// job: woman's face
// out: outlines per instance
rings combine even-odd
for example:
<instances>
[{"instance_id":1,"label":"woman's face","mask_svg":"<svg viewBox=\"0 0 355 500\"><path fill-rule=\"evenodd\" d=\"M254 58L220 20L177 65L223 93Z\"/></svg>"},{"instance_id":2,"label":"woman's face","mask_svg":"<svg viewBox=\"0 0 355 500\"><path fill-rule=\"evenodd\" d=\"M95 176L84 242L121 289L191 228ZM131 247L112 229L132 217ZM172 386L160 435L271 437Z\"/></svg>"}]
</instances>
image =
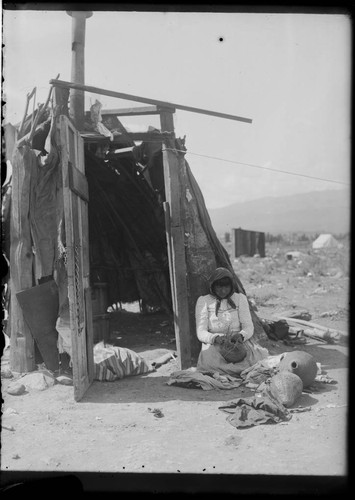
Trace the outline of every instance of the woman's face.
<instances>
[{"instance_id":1,"label":"woman's face","mask_svg":"<svg viewBox=\"0 0 355 500\"><path fill-rule=\"evenodd\" d=\"M223 279L219 280L214 283L213 288L217 296L222 299L227 297L230 293L232 289L232 286L230 281L227 277Z\"/></svg>"}]
</instances>

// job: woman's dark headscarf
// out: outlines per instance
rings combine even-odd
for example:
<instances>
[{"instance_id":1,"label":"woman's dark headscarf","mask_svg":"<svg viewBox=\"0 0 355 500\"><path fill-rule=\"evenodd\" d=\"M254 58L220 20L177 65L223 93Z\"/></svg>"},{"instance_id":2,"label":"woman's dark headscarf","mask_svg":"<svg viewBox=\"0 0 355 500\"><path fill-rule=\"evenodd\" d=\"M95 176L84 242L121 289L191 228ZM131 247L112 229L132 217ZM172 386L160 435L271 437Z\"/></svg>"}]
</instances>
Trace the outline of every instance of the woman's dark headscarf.
<instances>
[{"instance_id":1,"label":"woman's dark headscarf","mask_svg":"<svg viewBox=\"0 0 355 500\"><path fill-rule=\"evenodd\" d=\"M214 286L213 286L215 282L225 278L229 278L231 286L231 290L229 294L225 298L233 309L236 309L236 305L231 298L234 292L234 282L232 273L226 268L219 267L215 269L215 270L211 275L209 279L209 290L211 295L216 298L216 308L215 313L217 317L221 302L221 298L217 296L214 290Z\"/></svg>"}]
</instances>

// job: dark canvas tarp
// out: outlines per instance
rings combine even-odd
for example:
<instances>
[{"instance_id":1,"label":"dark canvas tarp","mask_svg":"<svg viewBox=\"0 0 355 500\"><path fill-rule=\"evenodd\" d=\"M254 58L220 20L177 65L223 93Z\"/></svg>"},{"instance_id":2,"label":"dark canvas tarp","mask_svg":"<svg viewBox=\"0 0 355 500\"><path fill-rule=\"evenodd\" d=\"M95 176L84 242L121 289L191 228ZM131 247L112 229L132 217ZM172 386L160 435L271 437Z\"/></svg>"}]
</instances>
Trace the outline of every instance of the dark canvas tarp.
<instances>
[{"instance_id":1,"label":"dark canvas tarp","mask_svg":"<svg viewBox=\"0 0 355 500\"><path fill-rule=\"evenodd\" d=\"M85 158L86 170L89 186L89 229L91 272L91 282L108 282L109 303L128 302L142 300L152 307L160 306L167 310L171 310L169 275L163 210L154 193L137 167L133 158L122 158L113 156L106 162L88 151Z\"/></svg>"},{"instance_id":2,"label":"dark canvas tarp","mask_svg":"<svg viewBox=\"0 0 355 500\"><path fill-rule=\"evenodd\" d=\"M191 335L191 340L192 354L195 359L201 347L197 339L195 331L195 306L198 296L209 293L207 278L216 267L224 267L230 270L234 277L234 284L237 291L246 294L243 285L236 274L231 263L228 253L219 240L212 225L211 220L204 201L203 195L195 178L194 177L188 164L181 155L180 162L185 193L184 200L184 206L186 215L185 224L185 239L186 257L188 272L190 323L194 330ZM261 323L254 311L252 307L250 308L255 330L255 338L259 340L265 338L265 333Z\"/></svg>"}]
</instances>

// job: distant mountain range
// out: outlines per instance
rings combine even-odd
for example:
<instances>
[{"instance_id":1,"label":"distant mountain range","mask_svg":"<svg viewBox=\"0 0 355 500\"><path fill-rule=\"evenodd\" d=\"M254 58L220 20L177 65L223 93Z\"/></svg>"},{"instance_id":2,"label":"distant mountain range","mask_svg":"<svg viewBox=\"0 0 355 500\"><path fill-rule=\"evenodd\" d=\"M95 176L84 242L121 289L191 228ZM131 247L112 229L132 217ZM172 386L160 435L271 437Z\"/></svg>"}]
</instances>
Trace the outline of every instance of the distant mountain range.
<instances>
[{"instance_id":1,"label":"distant mountain range","mask_svg":"<svg viewBox=\"0 0 355 500\"><path fill-rule=\"evenodd\" d=\"M219 237L234 228L265 232L276 234L293 232L316 233L330 233L337 234L350 232L350 194L348 190L328 190L326 191L317 191L280 197L267 197L241 203L237 203L221 208L208 210L214 229Z\"/></svg>"}]
</instances>

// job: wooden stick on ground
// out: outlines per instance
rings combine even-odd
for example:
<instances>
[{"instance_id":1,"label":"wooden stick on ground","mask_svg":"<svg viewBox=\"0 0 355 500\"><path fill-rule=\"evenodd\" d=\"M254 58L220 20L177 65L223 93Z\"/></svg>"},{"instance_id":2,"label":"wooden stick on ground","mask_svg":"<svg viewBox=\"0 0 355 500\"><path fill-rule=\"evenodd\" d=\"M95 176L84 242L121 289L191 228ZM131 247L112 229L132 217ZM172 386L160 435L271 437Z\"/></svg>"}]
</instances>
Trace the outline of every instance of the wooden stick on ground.
<instances>
[{"instance_id":1,"label":"wooden stick on ground","mask_svg":"<svg viewBox=\"0 0 355 500\"><path fill-rule=\"evenodd\" d=\"M309 331L305 331L303 332L304 336L305 336L313 339L324 343L333 343L333 340L329 338L330 337L325 338L309 333Z\"/></svg>"},{"instance_id":2,"label":"wooden stick on ground","mask_svg":"<svg viewBox=\"0 0 355 500\"><path fill-rule=\"evenodd\" d=\"M346 333L342 331L326 327L325 326L314 323L307 321L294 318L283 317L281 316L276 316L280 319L284 319L284 320L292 322L297 323L313 328L315 328L323 330L327 330L333 333L337 334L346 335Z\"/></svg>"},{"instance_id":3,"label":"wooden stick on ground","mask_svg":"<svg viewBox=\"0 0 355 500\"><path fill-rule=\"evenodd\" d=\"M3 423L2 428L10 431L15 431L14 427L12 426L4 425Z\"/></svg>"},{"instance_id":4,"label":"wooden stick on ground","mask_svg":"<svg viewBox=\"0 0 355 500\"><path fill-rule=\"evenodd\" d=\"M281 316L277 316L277 318L282 319L286 321L291 323L304 325L310 328L314 328L314 329L323 331L325 333L322 335L313 335L312 339L313 338L328 340L338 340L346 335L344 332L313 323L306 321L298 319L285 317ZM307 332L304 332L305 335L312 336L312 334L307 334Z\"/></svg>"}]
</instances>

